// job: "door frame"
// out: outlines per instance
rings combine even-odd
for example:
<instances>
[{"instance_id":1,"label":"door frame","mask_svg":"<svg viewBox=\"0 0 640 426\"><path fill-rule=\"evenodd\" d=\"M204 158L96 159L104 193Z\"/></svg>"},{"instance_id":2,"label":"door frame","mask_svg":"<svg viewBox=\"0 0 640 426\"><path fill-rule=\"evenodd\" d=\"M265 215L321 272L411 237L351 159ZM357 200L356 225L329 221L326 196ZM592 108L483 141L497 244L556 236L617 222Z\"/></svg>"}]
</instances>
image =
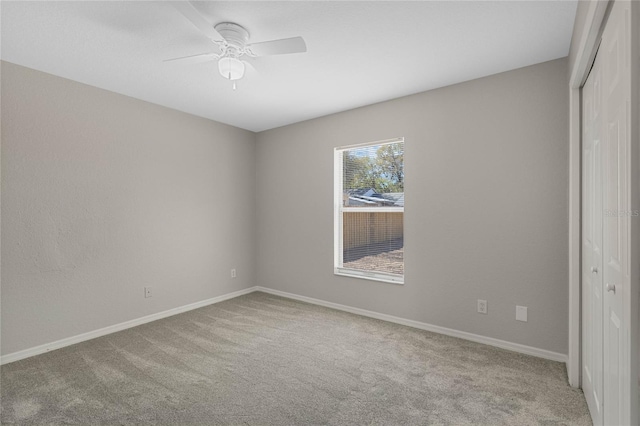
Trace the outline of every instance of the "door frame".
<instances>
[{"instance_id":1,"label":"door frame","mask_svg":"<svg viewBox=\"0 0 640 426\"><path fill-rule=\"evenodd\" d=\"M630 287L624 304L624 309L629 318L630 352L627 356L630 363L629 382L630 390L628 403L629 419L629 424L640 424L640 403L633 409L635 403L640 400L640 216L634 216L635 220L630 220ZM631 76L630 119L630 208L634 211L640 213L640 2L633 1L630 7L630 28L631 32L630 49L634 53L630 60Z\"/></svg>"}]
</instances>

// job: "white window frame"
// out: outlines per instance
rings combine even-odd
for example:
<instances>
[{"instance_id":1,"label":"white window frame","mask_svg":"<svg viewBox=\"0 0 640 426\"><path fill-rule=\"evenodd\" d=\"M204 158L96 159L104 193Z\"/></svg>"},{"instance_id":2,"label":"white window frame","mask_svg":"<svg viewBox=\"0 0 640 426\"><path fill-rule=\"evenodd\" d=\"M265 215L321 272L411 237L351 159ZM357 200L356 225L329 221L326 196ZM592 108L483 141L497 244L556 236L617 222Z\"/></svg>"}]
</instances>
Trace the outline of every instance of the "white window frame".
<instances>
[{"instance_id":1,"label":"white window frame","mask_svg":"<svg viewBox=\"0 0 640 426\"><path fill-rule=\"evenodd\" d=\"M364 279L402 285L404 284L404 275L388 274L379 272L350 269L339 266L343 264L343 212L372 212L376 213L391 212L402 212L404 215L404 207L343 207L343 169L342 152L361 147L385 145L396 143L405 143L404 137L386 140L343 146L334 148L334 274L337 275Z\"/></svg>"}]
</instances>

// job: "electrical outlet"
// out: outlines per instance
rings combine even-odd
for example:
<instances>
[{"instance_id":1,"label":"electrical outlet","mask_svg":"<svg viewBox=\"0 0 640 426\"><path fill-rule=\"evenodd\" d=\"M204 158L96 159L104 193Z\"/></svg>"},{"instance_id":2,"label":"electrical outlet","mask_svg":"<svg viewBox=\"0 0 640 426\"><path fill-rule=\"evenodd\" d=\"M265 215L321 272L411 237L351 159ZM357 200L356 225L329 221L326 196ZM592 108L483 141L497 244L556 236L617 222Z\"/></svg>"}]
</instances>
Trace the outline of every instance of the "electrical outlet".
<instances>
[{"instance_id":1,"label":"electrical outlet","mask_svg":"<svg viewBox=\"0 0 640 426\"><path fill-rule=\"evenodd\" d=\"M149 298L152 297L152 287L148 286L144 288L145 293L145 298Z\"/></svg>"},{"instance_id":2,"label":"electrical outlet","mask_svg":"<svg viewBox=\"0 0 640 426\"><path fill-rule=\"evenodd\" d=\"M527 307L523 306L516 306L516 320L524 322L527 322Z\"/></svg>"},{"instance_id":3,"label":"electrical outlet","mask_svg":"<svg viewBox=\"0 0 640 426\"><path fill-rule=\"evenodd\" d=\"M235 267L234 269L231 269L231 278L236 278L237 275Z\"/></svg>"},{"instance_id":4,"label":"electrical outlet","mask_svg":"<svg viewBox=\"0 0 640 426\"><path fill-rule=\"evenodd\" d=\"M487 314L488 310L487 300L478 299L477 304L477 311L478 313Z\"/></svg>"}]
</instances>

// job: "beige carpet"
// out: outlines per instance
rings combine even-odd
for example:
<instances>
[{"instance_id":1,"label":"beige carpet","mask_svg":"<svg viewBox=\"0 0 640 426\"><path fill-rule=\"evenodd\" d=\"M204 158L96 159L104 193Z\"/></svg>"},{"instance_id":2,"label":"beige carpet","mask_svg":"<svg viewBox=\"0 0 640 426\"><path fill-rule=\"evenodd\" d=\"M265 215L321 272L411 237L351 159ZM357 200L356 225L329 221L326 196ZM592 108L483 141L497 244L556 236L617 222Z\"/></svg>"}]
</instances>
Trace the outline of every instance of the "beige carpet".
<instances>
[{"instance_id":1,"label":"beige carpet","mask_svg":"<svg viewBox=\"0 0 640 426\"><path fill-rule=\"evenodd\" d=\"M475 343L264 294L251 294L7 365L1 367L2 423L35 424L52 423L101 424L218 424L264 425L348 424L407 425L442 424L532 425L591 424L582 392L568 387L564 365Z\"/></svg>"}]
</instances>

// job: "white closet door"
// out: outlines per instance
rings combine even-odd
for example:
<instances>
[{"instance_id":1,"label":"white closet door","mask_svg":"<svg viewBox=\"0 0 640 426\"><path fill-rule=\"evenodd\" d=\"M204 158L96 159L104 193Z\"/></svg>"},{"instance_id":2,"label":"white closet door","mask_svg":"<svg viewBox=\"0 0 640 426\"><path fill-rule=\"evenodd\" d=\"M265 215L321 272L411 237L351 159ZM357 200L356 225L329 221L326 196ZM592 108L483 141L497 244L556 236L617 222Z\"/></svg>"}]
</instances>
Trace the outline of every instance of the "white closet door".
<instances>
[{"instance_id":1,"label":"white closet door","mask_svg":"<svg viewBox=\"0 0 640 426\"><path fill-rule=\"evenodd\" d=\"M599 55L597 57L583 89L582 100L583 133L582 146L582 209L583 213L582 230L582 387L595 425L601 425L603 421L602 407L603 393L603 286L602 271L603 247L603 225L602 146L601 137L602 117L601 86L602 78Z\"/></svg>"},{"instance_id":2,"label":"white closet door","mask_svg":"<svg viewBox=\"0 0 640 426\"><path fill-rule=\"evenodd\" d=\"M630 136L628 127L631 89L630 84L630 61L628 47L630 36L628 2L616 1L613 7L603 35L600 51L603 72L604 154L604 277L604 414L604 424L609 425L618 425L624 423L624 410L627 394L624 390L630 372L627 367L628 339L623 308L623 297L629 290L629 203L629 162Z\"/></svg>"}]
</instances>

